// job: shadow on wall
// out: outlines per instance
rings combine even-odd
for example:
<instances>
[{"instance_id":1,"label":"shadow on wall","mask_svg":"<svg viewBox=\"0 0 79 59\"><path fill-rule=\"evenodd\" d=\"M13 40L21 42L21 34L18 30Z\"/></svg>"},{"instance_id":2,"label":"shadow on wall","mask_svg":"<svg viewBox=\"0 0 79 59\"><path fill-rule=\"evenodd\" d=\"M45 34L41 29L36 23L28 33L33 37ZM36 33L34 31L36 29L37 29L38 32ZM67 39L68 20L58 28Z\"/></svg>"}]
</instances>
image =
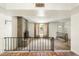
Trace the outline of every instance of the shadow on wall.
<instances>
[{"instance_id":1,"label":"shadow on wall","mask_svg":"<svg viewBox=\"0 0 79 59\"><path fill-rule=\"evenodd\" d=\"M24 33L24 38L28 38L29 36L29 31L26 30Z\"/></svg>"}]
</instances>

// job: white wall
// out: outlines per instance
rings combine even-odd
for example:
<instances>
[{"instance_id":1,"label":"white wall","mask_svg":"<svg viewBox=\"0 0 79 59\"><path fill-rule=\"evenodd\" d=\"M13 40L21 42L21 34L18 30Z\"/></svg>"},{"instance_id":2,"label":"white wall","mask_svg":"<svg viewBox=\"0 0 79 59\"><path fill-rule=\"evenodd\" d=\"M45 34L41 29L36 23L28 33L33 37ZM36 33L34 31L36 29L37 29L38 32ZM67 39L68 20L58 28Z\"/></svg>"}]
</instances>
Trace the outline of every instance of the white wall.
<instances>
[{"instance_id":1,"label":"white wall","mask_svg":"<svg viewBox=\"0 0 79 59\"><path fill-rule=\"evenodd\" d=\"M49 23L49 37L54 37L55 38L56 37L57 27L57 23Z\"/></svg>"},{"instance_id":2,"label":"white wall","mask_svg":"<svg viewBox=\"0 0 79 59\"><path fill-rule=\"evenodd\" d=\"M5 31L4 36L5 37L12 37L12 16L5 16L5 22L6 20L4 31Z\"/></svg>"},{"instance_id":3,"label":"white wall","mask_svg":"<svg viewBox=\"0 0 79 59\"><path fill-rule=\"evenodd\" d=\"M0 53L4 48L4 29L5 19L5 15L0 13Z\"/></svg>"},{"instance_id":4,"label":"white wall","mask_svg":"<svg viewBox=\"0 0 79 59\"><path fill-rule=\"evenodd\" d=\"M17 37L17 18L18 17L14 16L12 18L12 37ZM17 45L17 44L16 40L18 39L13 39L14 43L11 44L15 44L14 45L13 49L16 49Z\"/></svg>"},{"instance_id":5,"label":"white wall","mask_svg":"<svg viewBox=\"0 0 79 59\"><path fill-rule=\"evenodd\" d=\"M34 23L28 22L28 27L29 35L30 37L34 37Z\"/></svg>"},{"instance_id":6,"label":"white wall","mask_svg":"<svg viewBox=\"0 0 79 59\"><path fill-rule=\"evenodd\" d=\"M71 50L79 54L79 13L75 14L74 13L71 17Z\"/></svg>"},{"instance_id":7,"label":"white wall","mask_svg":"<svg viewBox=\"0 0 79 59\"><path fill-rule=\"evenodd\" d=\"M15 17L12 17L12 35L13 37L17 37L17 17L13 16Z\"/></svg>"}]
</instances>

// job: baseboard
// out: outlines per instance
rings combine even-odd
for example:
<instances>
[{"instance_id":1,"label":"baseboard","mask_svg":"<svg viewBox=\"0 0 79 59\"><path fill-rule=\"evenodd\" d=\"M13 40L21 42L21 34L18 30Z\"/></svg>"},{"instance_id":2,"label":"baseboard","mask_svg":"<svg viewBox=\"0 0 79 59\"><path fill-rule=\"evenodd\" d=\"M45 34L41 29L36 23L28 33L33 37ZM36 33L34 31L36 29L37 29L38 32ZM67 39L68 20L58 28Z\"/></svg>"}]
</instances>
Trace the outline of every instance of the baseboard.
<instances>
[{"instance_id":1,"label":"baseboard","mask_svg":"<svg viewBox=\"0 0 79 59\"><path fill-rule=\"evenodd\" d=\"M56 50L53 52L70 52L70 50Z\"/></svg>"},{"instance_id":2,"label":"baseboard","mask_svg":"<svg viewBox=\"0 0 79 59\"><path fill-rule=\"evenodd\" d=\"M77 54L78 56L79 54L79 52L75 51L71 51Z\"/></svg>"}]
</instances>

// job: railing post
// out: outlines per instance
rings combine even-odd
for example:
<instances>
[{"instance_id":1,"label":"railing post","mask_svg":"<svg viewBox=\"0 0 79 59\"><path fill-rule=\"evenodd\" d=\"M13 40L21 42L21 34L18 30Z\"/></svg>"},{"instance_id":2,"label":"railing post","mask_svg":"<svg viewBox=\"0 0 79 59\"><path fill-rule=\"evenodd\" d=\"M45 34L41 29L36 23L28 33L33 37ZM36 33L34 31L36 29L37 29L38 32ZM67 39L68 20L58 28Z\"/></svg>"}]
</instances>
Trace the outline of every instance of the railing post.
<instances>
[{"instance_id":1,"label":"railing post","mask_svg":"<svg viewBox=\"0 0 79 59\"><path fill-rule=\"evenodd\" d=\"M54 37L52 37L51 40L51 50L54 51Z\"/></svg>"}]
</instances>

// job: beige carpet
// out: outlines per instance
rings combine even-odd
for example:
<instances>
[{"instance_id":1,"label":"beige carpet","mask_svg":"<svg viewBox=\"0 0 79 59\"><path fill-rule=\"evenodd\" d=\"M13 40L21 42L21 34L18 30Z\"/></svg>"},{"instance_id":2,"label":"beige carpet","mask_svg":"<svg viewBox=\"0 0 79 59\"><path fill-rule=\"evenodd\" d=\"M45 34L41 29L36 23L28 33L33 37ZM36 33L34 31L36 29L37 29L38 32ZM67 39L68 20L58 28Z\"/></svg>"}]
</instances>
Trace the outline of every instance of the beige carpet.
<instances>
[{"instance_id":1,"label":"beige carpet","mask_svg":"<svg viewBox=\"0 0 79 59\"><path fill-rule=\"evenodd\" d=\"M54 50L70 50L70 43L68 46L68 42L65 42L64 39L57 39L59 40L55 39L54 44Z\"/></svg>"}]
</instances>

